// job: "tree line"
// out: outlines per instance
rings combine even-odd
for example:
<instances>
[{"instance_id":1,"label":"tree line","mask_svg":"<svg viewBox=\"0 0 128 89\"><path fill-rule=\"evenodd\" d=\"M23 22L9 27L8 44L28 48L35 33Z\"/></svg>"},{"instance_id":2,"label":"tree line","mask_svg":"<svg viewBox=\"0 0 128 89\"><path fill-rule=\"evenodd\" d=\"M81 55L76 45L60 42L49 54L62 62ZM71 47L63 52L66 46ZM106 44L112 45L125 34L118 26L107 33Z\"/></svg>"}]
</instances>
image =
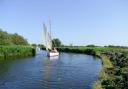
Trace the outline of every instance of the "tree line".
<instances>
[{"instance_id":1,"label":"tree line","mask_svg":"<svg viewBox=\"0 0 128 89\"><path fill-rule=\"evenodd\" d=\"M0 45L28 45L28 43L26 39L22 36L16 33L12 34L8 33L7 32L2 30L1 28L0 30Z\"/></svg>"}]
</instances>

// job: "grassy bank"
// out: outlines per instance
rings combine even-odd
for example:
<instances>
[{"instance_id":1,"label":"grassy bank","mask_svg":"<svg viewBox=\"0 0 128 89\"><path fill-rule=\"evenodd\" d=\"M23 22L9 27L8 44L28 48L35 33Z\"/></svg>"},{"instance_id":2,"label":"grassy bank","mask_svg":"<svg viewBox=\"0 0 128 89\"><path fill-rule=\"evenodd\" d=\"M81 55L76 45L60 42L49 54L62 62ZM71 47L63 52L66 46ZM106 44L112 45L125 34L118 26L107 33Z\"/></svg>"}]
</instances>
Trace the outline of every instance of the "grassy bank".
<instances>
[{"instance_id":1,"label":"grassy bank","mask_svg":"<svg viewBox=\"0 0 128 89\"><path fill-rule=\"evenodd\" d=\"M0 46L0 58L1 60L10 59L21 58L25 57L34 56L35 54L35 49L32 48L27 46Z\"/></svg>"},{"instance_id":2,"label":"grassy bank","mask_svg":"<svg viewBox=\"0 0 128 89\"><path fill-rule=\"evenodd\" d=\"M102 69L99 75L99 80L95 82L95 83L92 88L95 89L128 89L128 49L124 48L118 48L102 47L64 47L62 48L62 47L57 49L60 51L65 52L80 53L92 55L100 57L102 60L102 65L103 63Z\"/></svg>"},{"instance_id":3,"label":"grassy bank","mask_svg":"<svg viewBox=\"0 0 128 89\"><path fill-rule=\"evenodd\" d=\"M103 63L102 68L99 75L99 80L95 82L93 86L92 85L92 89L103 89L102 82L103 81L107 79L108 75L106 72L107 69L109 68L113 68L113 66L111 62L107 56L105 55L100 55L100 57L102 60L102 65Z\"/></svg>"}]
</instances>

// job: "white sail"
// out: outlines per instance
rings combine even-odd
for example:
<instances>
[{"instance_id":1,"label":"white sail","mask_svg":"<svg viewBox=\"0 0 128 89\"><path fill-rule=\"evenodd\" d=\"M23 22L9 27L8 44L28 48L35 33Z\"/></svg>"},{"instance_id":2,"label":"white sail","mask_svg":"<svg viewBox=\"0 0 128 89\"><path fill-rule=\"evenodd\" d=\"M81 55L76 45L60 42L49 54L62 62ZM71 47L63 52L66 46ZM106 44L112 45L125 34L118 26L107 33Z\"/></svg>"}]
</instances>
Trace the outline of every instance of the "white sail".
<instances>
[{"instance_id":1,"label":"white sail","mask_svg":"<svg viewBox=\"0 0 128 89\"><path fill-rule=\"evenodd\" d=\"M54 48L52 48L52 41L51 34L51 30L50 28L50 32L49 34L48 29L46 25L44 24L43 23L44 31L44 41L45 39L44 43L45 41L45 45L47 52L47 54L49 57L54 56L59 56L59 52ZM50 27L51 27L51 26L50 25ZM50 49L50 50L49 51L49 49Z\"/></svg>"},{"instance_id":2,"label":"white sail","mask_svg":"<svg viewBox=\"0 0 128 89\"><path fill-rule=\"evenodd\" d=\"M44 32L44 44L46 48L46 50L48 50L47 46L47 42L45 41L47 40L46 36L46 32L47 32L45 24L43 24Z\"/></svg>"},{"instance_id":3,"label":"white sail","mask_svg":"<svg viewBox=\"0 0 128 89\"><path fill-rule=\"evenodd\" d=\"M44 25L44 34L45 42L46 50L51 49L52 49L52 41L51 36L48 31L47 27L46 27L44 23L43 27Z\"/></svg>"}]
</instances>

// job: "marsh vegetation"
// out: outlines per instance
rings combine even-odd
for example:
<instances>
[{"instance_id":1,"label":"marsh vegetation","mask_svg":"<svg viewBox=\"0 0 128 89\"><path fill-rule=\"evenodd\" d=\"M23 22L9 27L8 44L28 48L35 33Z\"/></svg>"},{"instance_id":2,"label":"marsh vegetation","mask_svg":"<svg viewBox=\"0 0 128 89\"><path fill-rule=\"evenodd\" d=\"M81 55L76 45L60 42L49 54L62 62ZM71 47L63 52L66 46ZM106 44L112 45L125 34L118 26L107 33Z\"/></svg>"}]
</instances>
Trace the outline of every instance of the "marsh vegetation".
<instances>
[{"instance_id":1,"label":"marsh vegetation","mask_svg":"<svg viewBox=\"0 0 128 89\"><path fill-rule=\"evenodd\" d=\"M35 55L35 49L29 46L29 45L26 39L20 35L16 34L18 33L12 34L8 33L4 31L3 32L0 28L0 60L7 59L11 59L24 57L33 56Z\"/></svg>"}]
</instances>

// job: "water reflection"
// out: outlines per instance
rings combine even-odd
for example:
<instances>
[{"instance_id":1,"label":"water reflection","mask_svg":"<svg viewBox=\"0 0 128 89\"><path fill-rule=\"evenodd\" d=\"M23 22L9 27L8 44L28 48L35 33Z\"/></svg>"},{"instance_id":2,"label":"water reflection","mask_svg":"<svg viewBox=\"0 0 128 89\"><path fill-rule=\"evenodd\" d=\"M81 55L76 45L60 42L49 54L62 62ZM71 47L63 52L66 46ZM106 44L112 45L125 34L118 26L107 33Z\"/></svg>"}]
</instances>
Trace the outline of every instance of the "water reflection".
<instances>
[{"instance_id":1,"label":"water reflection","mask_svg":"<svg viewBox=\"0 0 128 89\"><path fill-rule=\"evenodd\" d=\"M59 56L51 56L53 57L49 57L49 58L51 61L55 61L59 59Z\"/></svg>"},{"instance_id":2,"label":"water reflection","mask_svg":"<svg viewBox=\"0 0 128 89\"><path fill-rule=\"evenodd\" d=\"M44 62L44 66L45 64L43 71L44 69L43 76L43 80L42 78L43 82L43 86L48 87L46 88L50 89L50 87L49 82L52 68L52 61L49 61L51 60L47 57L46 57Z\"/></svg>"},{"instance_id":3,"label":"water reflection","mask_svg":"<svg viewBox=\"0 0 128 89\"><path fill-rule=\"evenodd\" d=\"M101 61L99 60L95 60L98 59L91 56L80 54L62 53L61 52L59 56L52 57L48 57L46 56L46 52L40 52L36 57L20 60L19 59L0 63L0 89L91 89L91 87L92 83L98 79L99 72L101 67ZM3 83L4 81L4 85Z\"/></svg>"}]
</instances>

